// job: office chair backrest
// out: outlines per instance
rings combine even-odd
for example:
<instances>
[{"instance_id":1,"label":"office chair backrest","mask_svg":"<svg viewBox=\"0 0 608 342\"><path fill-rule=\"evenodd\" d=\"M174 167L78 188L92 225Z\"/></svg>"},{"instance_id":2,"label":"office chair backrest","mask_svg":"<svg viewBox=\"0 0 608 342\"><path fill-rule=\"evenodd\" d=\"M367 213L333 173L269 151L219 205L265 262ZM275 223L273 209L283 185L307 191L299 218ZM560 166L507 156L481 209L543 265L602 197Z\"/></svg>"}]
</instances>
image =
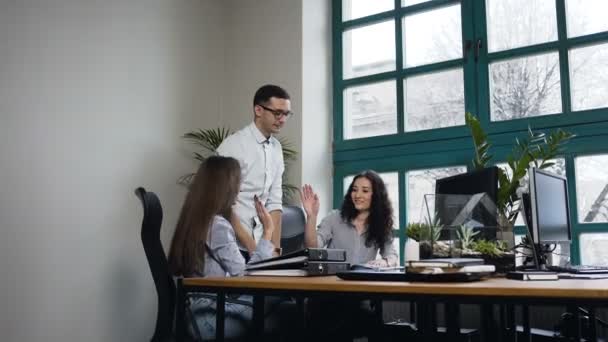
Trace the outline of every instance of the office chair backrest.
<instances>
[{"instance_id":1,"label":"office chair backrest","mask_svg":"<svg viewBox=\"0 0 608 342\"><path fill-rule=\"evenodd\" d=\"M158 307L155 331L152 340L154 342L167 340L172 336L174 312L175 308L175 285L171 274L169 273L168 262L161 243L160 232L163 214L162 207L158 198L154 192L147 192L144 188L140 187L134 191L141 201L143 206L143 220L141 230L141 238L147 259L156 288L158 300Z\"/></svg>"},{"instance_id":2,"label":"office chair backrest","mask_svg":"<svg viewBox=\"0 0 608 342\"><path fill-rule=\"evenodd\" d=\"M304 248L304 233L306 221L304 212L302 208L298 206L283 206L281 229L281 246L283 250L283 254L295 251Z\"/></svg>"}]
</instances>

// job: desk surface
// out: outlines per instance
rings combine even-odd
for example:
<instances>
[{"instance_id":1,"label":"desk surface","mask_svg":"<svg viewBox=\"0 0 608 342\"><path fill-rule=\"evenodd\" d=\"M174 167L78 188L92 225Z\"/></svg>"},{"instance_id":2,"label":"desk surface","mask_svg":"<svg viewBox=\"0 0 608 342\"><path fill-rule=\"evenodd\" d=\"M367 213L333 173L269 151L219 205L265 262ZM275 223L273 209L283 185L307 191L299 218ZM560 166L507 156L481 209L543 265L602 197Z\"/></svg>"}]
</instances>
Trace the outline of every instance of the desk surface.
<instances>
[{"instance_id":1,"label":"desk surface","mask_svg":"<svg viewBox=\"0 0 608 342\"><path fill-rule=\"evenodd\" d=\"M501 278L494 278L475 282L463 283L433 283L411 282L345 281L334 276L316 277L260 277L248 276L246 277L216 278L188 278L183 280L183 286L198 286L210 288L226 288L278 290L309 291L355 293L412 294L459 296L527 297L562 298L578 299L608 299L608 279L594 280L577 280L563 279L556 281L520 281Z\"/></svg>"}]
</instances>

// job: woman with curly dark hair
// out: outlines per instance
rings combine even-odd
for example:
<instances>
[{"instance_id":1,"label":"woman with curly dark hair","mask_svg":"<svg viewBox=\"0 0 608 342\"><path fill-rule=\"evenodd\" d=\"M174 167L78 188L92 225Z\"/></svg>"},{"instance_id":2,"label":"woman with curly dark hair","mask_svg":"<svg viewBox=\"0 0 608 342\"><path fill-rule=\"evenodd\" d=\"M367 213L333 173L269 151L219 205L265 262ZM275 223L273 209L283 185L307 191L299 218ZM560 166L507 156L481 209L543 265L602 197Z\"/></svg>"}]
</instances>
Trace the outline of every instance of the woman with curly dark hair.
<instances>
[{"instance_id":1,"label":"woman with curly dark hair","mask_svg":"<svg viewBox=\"0 0 608 342\"><path fill-rule=\"evenodd\" d=\"M368 170L356 175L349 187L340 210L335 210L323 219L317 230L316 225L319 208L319 199L310 185L304 185L301 194L302 203L308 217L305 232L305 246L310 247L321 247L342 249L346 250L346 259L351 265L360 264L381 267L398 265L398 257L392 242L393 212L384 182L376 172ZM316 333L333 341L352 341L353 337L368 336L368 341L382 341L382 318L374 313L369 301L360 301L336 298L338 299L313 300L309 301L310 323ZM376 259L379 251L382 259Z\"/></svg>"},{"instance_id":2,"label":"woman with curly dark hair","mask_svg":"<svg viewBox=\"0 0 608 342\"><path fill-rule=\"evenodd\" d=\"M384 182L376 172L369 170L357 174L351 183L345 196L341 209L332 212L322 220L317 231L316 224L319 207L319 199L309 185L305 185L302 190L302 203L308 217L305 236L307 247L322 247L343 249L347 251L347 262L353 264L365 264L382 267L387 266L395 266L399 263L397 253L393 245L393 211ZM379 251L382 259L375 259Z\"/></svg>"}]
</instances>

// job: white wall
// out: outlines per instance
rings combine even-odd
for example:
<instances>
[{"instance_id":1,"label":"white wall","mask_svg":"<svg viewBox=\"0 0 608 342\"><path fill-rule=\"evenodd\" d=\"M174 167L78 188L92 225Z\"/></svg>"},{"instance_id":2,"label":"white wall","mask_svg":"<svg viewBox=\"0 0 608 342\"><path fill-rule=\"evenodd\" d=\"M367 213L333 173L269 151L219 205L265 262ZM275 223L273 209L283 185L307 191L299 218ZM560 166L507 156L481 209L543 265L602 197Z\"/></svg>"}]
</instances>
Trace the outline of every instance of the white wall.
<instances>
[{"instance_id":1,"label":"white wall","mask_svg":"<svg viewBox=\"0 0 608 342\"><path fill-rule=\"evenodd\" d=\"M222 1L178 0L105 0L0 0L0 246L2 265L0 279L0 340L9 341L144 341L151 337L156 313L155 293L139 238L142 210L132 190L139 184L158 193L165 207L164 240L168 242L185 191L175 184L176 178L193 168L179 135L192 128L215 124L219 121L221 90L213 82L222 76L224 43L222 33L224 27Z\"/></svg>"},{"instance_id":2,"label":"white wall","mask_svg":"<svg viewBox=\"0 0 608 342\"><path fill-rule=\"evenodd\" d=\"M323 200L322 215L331 206L330 83L329 74L330 28L328 14L330 2L325 0L127 0L0 0L0 308L0 340L5 341L145 341L152 335L156 310L155 292L139 237L142 211L132 190L139 184L158 193L164 206L163 241L167 247L185 193L174 181L195 167L180 136L190 129L227 125L236 130L252 121L251 102L255 90L264 83L278 83L290 91L295 115L281 134L291 139L301 158L291 167L290 182L298 185L303 181L315 185Z\"/></svg>"},{"instance_id":3,"label":"white wall","mask_svg":"<svg viewBox=\"0 0 608 342\"><path fill-rule=\"evenodd\" d=\"M302 102L301 94L302 90L302 11L301 0L271 0L257 1L227 0L224 3L227 15L225 19L226 51L222 106L222 124L236 131L253 120L252 104L254 93L262 84L276 84L285 88L291 95L292 110L295 114L286 124L280 135L289 139L298 152L301 146ZM290 166L288 176L292 184L299 185L301 178L301 157Z\"/></svg>"},{"instance_id":4,"label":"white wall","mask_svg":"<svg viewBox=\"0 0 608 342\"><path fill-rule=\"evenodd\" d=\"M298 186L304 183L311 183L322 198L321 216L331 208L331 114L330 110L331 96L330 58L331 42L330 0L276 0L254 1L230 0L224 2L226 9L226 44L225 75L222 79L224 92L222 103L222 125L236 130L252 121L252 105L253 95L259 86L269 83L278 84L287 89L292 98L292 109L296 114L286 125L280 135L290 139L300 157L290 166L288 176L290 183Z\"/></svg>"},{"instance_id":5,"label":"white wall","mask_svg":"<svg viewBox=\"0 0 608 342\"><path fill-rule=\"evenodd\" d=\"M333 138L332 129L332 119L331 52L331 14L330 1L322 0L302 0L302 7L302 34L302 124L301 128L302 140L301 154L302 158L302 183L309 183L313 185L321 200L320 217L324 216L332 207L332 142Z\"/></svg>"}]
</instances>

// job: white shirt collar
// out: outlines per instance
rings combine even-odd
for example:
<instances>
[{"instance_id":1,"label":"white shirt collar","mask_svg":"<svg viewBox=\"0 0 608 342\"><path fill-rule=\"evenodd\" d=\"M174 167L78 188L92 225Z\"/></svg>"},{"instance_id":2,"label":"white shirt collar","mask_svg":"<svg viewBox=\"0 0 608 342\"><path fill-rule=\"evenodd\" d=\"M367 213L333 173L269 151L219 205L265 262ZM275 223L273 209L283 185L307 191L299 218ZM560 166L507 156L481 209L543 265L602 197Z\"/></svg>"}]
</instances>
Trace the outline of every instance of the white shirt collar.
<instances>
[{"instance_id":1,"label":"white shirt collar","mask_svg":"<svg viewBox=\"0 0 608 342\"><path fill-rule=\"evenodd\" d=\"M265 137L255 124L255 122L252 122L249 126L250 130L258 143L260 144L265 143L270 143L272 138L273 138L272 135L268 138Z\"/></svg>"}]
</instances>

